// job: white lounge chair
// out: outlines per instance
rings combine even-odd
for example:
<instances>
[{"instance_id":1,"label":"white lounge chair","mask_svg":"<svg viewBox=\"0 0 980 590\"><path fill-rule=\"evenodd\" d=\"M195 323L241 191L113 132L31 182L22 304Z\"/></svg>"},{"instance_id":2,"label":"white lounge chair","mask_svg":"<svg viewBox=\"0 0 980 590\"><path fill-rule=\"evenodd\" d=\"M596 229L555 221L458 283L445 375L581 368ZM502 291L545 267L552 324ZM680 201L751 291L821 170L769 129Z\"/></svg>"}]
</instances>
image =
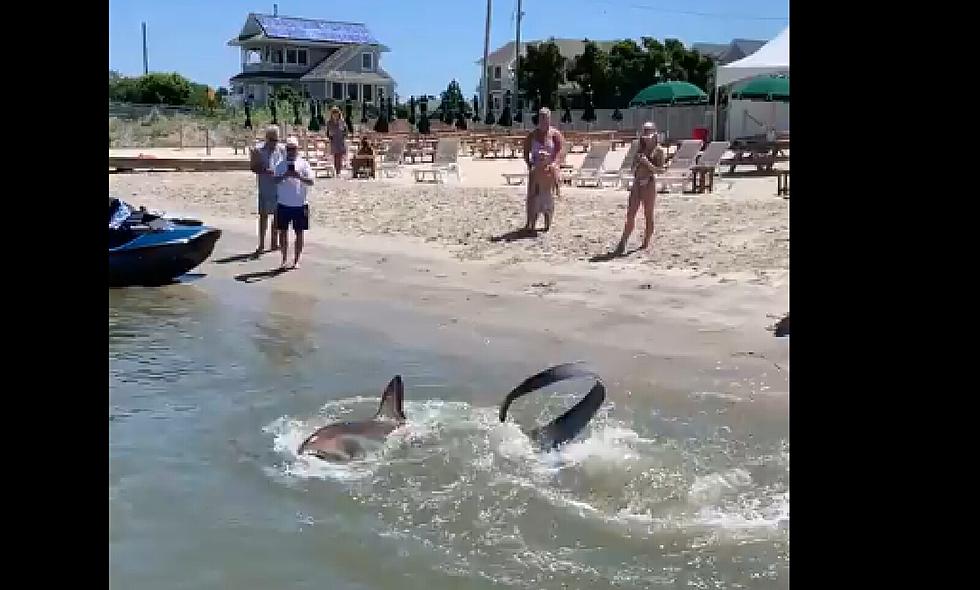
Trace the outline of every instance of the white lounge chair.
<instances>
[{"instance_id":1,"label":"white lounge chair","mask_svg":"<svg viewBox=\"0 0 980 590\"><path fill-rule=\"evenodd\" d=\"M405 141L401 139L393 139L389 144L387 149L382 157L380 165L380 171L385 177L390 178L401 174L404 161Z\"/></svg>"},{"instance_id":2,"label":"white lounge chair","mask_svg":"<svg viewBox=\"0 0 980 590\"><path fill-rule=\"evenodd\" d=\"M702 144L701 140L695 139L683 140L666 168L665 173L656 176L656 180L658 187L663 186L663 193L673 186L680 185L690 179L691 169L695 164Z\"/></svg>"},{"instance_id":3,"label":"white lounge chair","mask_svg":"<svg viewBox=\"0 0 980 590\"><path fill-rule=\"evenodd\" d=\"M426 168L421 168L413 170L415 182L429 182L444 183L446 175L453 173L460 182L458 158L459 150L459 138L442 138L438 141L432 165Z\"/></svg>"},{"instance_id":4,"label":"white lounge chair","mask_svg":"<svg viewBox=\"0 0 980 590\"><path fill-rule=\"evenodd\" d=\"M586 186L587 184L596 187L601 187L601 180L604 169L604 160L611 147L611 142L607 141L595 142L591 144L583 162L579 169L574 173L573 180L578 186Z\"/></svg>"},{"instance_id":5,"label":"white lounge chair","mask_svg":"<svg viewBox=\"0 0 980 590\"><path fill-rule=\"evenodd\" d=\"M601 184L606 187L606 183L610 183L614 186L620 185L621 186L632 180L632 164L638 150L639 144L639 140L633 140L626 154L618 171L604 171L601 176Z\"/></svg>"}]
</instances>

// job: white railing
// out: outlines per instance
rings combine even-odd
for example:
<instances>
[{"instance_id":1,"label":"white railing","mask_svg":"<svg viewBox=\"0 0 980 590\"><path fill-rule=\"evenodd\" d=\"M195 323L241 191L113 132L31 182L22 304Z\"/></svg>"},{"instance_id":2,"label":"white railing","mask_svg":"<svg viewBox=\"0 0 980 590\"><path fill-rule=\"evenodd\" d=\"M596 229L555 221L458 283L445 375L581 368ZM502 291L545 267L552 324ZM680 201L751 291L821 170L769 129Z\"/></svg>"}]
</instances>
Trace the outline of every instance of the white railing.
<instances>
[{"instance_id":1,"label":"white railing","mask_svg":"<svg viewBox=\"0 0 980 590\"><path fill-rule=\"evenodd\" d=\"M257 72L304 72L311 67L306 64L288 64L268 62L258 62L260 63L242 64L242 72L246 73Z\"/></svg>"}]
</instances>

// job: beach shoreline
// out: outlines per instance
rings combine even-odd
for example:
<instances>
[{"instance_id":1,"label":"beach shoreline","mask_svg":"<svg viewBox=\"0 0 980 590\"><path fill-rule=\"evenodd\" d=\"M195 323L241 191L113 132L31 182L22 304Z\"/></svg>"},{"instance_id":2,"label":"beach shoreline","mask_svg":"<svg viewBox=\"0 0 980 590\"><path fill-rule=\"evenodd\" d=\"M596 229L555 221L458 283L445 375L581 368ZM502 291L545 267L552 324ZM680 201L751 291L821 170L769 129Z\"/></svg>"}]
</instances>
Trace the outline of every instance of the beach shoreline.
<instances>
[{"instance_id":1,"label":"beach shoreline","mask_svg":"<svg viewBox=\"0 0 980 590\"><path fill-rule=\"evenodd\" d=\"M254 179L247 173L169 173L110 175L110 193L134 204L197 217L224 230L212 258L199 268L210 281L227 281L228 288L291 290L325 301L359 302L363 311L357 320L390 332L390 337L409 339L434 348L452 348L452 330L510 341L513 348L532 336L538 348L554 346L555 357L542 350L542 359L569 360L558 354L588 353L604 370L665 383L674 375L680 387L692 373L682 365L703 369L716 363L736 368L744 380L765 378L767 395L788 398L788 342L765 329L788 311L788 270L780 253L767 252L757 236L752 247L734 248L734 255L720 245L703 249L705 264L681 269L664 262L664 240L653 239L652 254L639 253L605 262L589 262L583 247L594 243L597 255L618 236L608 231L623 221L617 203L626 193L567 191L550 236L510 242L489 240L499 228L517 226L521 186L512 191L453 186L405 186L385 182L319 181L311 195L312 222L301 269L270 277L267 272L279 265L279 253L270 252L257 259L242 257L255 246ZM753 216L774 220L753 230L761 236L787 222L776 207L759 217L759 204L742 198L749 214L740 219L739 198L668 195L657 203L673 213L658 220L676 248L684 238L693 241L727 217L738 225L748 224ZM474 228L461 241L475 209L480 209L490 227ZM589 221L613 216L605 231L589 230ZM392 312L381 321L380 307ZM471 354L489 354L474 347Z\"/></svg>"}]
</instances>

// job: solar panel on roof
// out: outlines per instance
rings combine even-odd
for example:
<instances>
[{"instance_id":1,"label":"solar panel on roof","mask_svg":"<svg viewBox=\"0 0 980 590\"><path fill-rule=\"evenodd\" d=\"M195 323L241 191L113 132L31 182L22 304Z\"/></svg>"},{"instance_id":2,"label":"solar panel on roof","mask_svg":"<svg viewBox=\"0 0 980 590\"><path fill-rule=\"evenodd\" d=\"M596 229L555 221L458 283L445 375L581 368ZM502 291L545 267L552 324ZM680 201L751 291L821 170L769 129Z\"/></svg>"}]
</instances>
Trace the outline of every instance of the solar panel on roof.
<instances>
[{"instance_id":1,"label":"solar panel on roof","mask_svg":"<svg viewBox=\"0 0 980 590\"><path fill-rule=\"evenodd\" d=\"M322 21L257 15L256 17L268 36L274 37L318 41L345 43L359 43L376 44L377 42L363 24Z\"/></svg>"}]
</instances>

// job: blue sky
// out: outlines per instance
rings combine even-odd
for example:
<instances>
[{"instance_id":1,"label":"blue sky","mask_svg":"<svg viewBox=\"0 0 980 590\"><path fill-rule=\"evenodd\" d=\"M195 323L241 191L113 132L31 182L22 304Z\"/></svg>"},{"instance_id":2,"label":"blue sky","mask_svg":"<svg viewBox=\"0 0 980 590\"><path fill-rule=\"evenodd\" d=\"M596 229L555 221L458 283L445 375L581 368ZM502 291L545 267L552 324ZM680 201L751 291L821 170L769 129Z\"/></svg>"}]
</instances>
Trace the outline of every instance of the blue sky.
<instances>
[{"instance_id":1,"label":"blue sky","mask_svg":"<svg viewBox=\"0 0 980 590\"><path fill-rule=\"evenodd\" d=\"M366 2L278 1L280 15L366 23L373 35L392 50L382 58L382 65L396 78L398 95L439 94L453 77L458 80L466 97L474 93L480 70L474 62L482 57L486 7L485 0L373 0ZM673 0L523 0L522 40L550 37L605 39L651 37L674 37L686 42L728 42L735 37L769 40L789 24L788 0L700 0L695 3ZM140 22L147 21L149 66L151 71L177 71L197 82L223 87L240 69L239 49L225 45L238 34L249 12L272 13L273 2L218 0L111 0L109 4L109 67L125 75L142 74ZM491 27L491 50L514 38L516 0L494 0Z\"/></svg>"}]
</instances>

